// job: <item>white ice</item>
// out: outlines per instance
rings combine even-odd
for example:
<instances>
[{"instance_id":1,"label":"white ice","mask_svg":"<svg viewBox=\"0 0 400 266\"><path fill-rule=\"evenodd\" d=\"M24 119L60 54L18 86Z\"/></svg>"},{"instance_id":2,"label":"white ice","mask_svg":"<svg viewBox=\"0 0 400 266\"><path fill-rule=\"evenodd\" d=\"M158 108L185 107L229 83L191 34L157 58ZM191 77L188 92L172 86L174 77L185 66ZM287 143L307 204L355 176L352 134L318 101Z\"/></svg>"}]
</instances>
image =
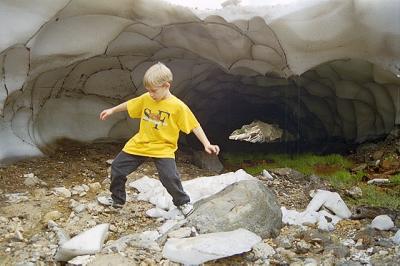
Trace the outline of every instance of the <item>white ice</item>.
<instances>
[{"instance_id":1,"label":"white ice","mask_svg":"<svg viewBox=\"0 0 400 266\"><path fill-rule=\"evenodd\" d=\"M163 250L163 257L167 258L170 260L188 265L201 264L208 261L230 256L249 251L256 244L262 240L259 236L245 229L238 229L234 231L224 232L205 234L194 237L181 239L173 238L168 239Z\"/></svg>"},{"instance_id":2,"label":"white ice","mask_svg":"<svg viewBox=\"0 0 400 266\"><path fill-rule=\"evenodd\" d=\"M102 249L104 242L108 235L109 224L99 224L92 228L81 233L67 241L62 244L57 251L55 255L55 261L68 261L77 256L94 254L98 252Z\"/></svg>"},{"instance_id":3,"label":"white ice","mask_svg":"<svg viewBox=\"0 0 400 266\"><path fill-rule=\"evenodd\" d=\"M281 207L282 213L282 219L283 223L291 225L298 225L317 224L319 229L325 231L330 231L334 230L336 223L343 219L351 218L351 213L347 206L341 198L339 194L328 191L323 190L319 190L314 194L314 198L310 202L305 210L301 212L294 210L288 210L284 207ZM320 208L324 207L332 211L335 214L332 214Z\"/></svg>"}]
</instances>

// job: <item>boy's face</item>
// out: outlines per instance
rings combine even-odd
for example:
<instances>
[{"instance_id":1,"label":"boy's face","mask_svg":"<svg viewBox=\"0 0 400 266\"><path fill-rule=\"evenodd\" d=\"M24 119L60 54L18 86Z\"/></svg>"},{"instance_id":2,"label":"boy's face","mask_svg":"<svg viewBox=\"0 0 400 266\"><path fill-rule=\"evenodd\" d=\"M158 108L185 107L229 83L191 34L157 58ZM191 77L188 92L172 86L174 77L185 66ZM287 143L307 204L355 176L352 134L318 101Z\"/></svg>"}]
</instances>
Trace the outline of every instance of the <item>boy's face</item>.
<instances>
[{"instance_id":1,"label":"boy's face","mask_svg":"<svg viewBox=\"0 0 400 266\"><path fill-rule=\"evenodd\" d=\"M160 101L166 98L170 95L169 88L170 88L170 84L167 82L160 86L155 86L146 88L150 95L152 99L156 101Z\"/></svg>"}]
</instances>

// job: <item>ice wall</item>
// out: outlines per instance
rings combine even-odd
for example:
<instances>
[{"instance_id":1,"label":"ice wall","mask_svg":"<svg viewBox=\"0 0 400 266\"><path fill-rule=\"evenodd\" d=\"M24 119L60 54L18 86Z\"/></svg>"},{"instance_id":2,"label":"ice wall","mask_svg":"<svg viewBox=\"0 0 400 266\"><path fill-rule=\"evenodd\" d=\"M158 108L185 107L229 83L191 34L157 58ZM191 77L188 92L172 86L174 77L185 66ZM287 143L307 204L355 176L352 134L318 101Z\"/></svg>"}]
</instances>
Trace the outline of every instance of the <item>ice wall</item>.
<instances>
[{"instance_id":1,"label":"ice wall","mask_svg":"<svg viewBox=\"0 0 400 266\"><path fill-rule=\"evenodd\" d=\"M28 1L0 0L0 137L0 162L42 154L55 140L66 137L82 141L90 141L102 138L126 138L137 129L137 122L132 122L123 113L103 123L97 119L98 111L145 92L141 82L144 70L156 61L164 61L175 73L173 92L190 105L205 127L228 134L247 119L262 117L285 127L281 113L290 112L284 117L288 127L302 125L302 137L309 139L335 136L354 141L361 141L390 131L400 120L400 0L342 0L228 1L84 0L34 0ZM254 106L265 109L266 114L253 110Z\"/></svg>"}]
</instances>

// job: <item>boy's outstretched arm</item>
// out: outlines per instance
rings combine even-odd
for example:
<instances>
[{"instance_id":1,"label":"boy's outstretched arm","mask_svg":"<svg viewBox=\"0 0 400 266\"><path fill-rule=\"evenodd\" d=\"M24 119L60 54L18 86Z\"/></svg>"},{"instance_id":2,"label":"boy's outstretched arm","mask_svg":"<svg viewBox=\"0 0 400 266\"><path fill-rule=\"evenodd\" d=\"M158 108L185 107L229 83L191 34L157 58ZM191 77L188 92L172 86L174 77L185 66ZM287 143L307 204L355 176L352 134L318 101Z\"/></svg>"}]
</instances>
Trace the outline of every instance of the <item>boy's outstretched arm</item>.
<instances>
[{"instance_id":1,"label":"boy's outstretched arm","mask_svg":"<svg viewBox=\"0 0 400 266\"><path fill-rule=\"evenodd\" d=\"M105 120L111 115L117 112L127 111L127 102L123 102L125 103L121 103L121 104L111 108L103 110L100 114L100 118L101 120Z\"/></svg>"},{"instance_id":2,"label":"boy's outstretched arm","mask_svg":"<svg viewBox=\"0 0 400 266\"><path fill-rule=\"evenodd\" d=\"M202 128L200 126L193 129L193 132L199 140L203 145L206 152L210 154L214 154L218 155L220 150L219 146L217 145L212 145L209 141Z\"/></svg>"}]
</instances>

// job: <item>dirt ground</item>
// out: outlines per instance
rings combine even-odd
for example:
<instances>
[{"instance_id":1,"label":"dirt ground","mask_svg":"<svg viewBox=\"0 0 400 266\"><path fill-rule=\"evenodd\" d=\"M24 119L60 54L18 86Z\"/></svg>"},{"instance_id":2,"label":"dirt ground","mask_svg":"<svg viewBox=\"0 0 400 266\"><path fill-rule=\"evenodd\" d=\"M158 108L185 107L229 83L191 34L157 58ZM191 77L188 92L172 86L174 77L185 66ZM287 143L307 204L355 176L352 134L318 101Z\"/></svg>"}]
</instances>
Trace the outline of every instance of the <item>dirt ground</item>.
<instances>
[{"instance_id":1,"label":"dirt ground","mask_svg":"<svg viewBox=\"0 0 400 266\"><path fill-rule=\"evenodd\" d=\"M49 188L60 186L64 186L68 187L90 182L101 182L108 177L107 170L109 166L106 161L112 159L120 152L124 143L111 143L83 144L71 141L64 141L58 144L58 147L51 155L44 157L33 158L17 162L6 166L0 167L0 189L5 193L20 192L28 188L24 184L24 175L32 173L39 178L48 184ZM180 152L178 152L176 159L182 180L187 180L196 177L200 174L210 175L215 173L200 169L190 164L190 156ZM154 175L156 171L145 173L149 175ZM143 167L139 167L138 172L143 172ZM152 164L150 161L144 164Z\"/></svg>"}]
</instances>

